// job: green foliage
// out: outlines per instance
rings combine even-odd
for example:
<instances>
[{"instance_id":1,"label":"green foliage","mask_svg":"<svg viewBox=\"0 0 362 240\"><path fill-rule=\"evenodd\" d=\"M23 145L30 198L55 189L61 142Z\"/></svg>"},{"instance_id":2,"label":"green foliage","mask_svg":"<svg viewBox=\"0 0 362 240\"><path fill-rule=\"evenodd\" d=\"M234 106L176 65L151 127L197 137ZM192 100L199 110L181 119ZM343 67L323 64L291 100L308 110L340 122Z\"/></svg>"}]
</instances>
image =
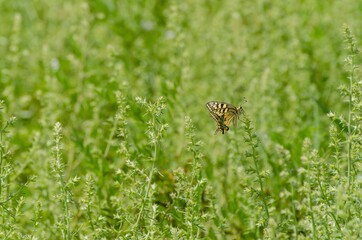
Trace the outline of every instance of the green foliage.
<instances>
[{"instance_id":1,"label":"green foliage","mask_svg":"<svg viewBox=\"0 0 362 240\"><path fill-rule=\"evenodd\" d=\"M360 239L362 235L362 177L361 173L362 127L362 89L359 48L360 38L351 32L361 29L361 5L356 1L214 1L111 1L105 0L83 1L0 1L0 143L0 239ZM204 103L217 100L243 106L244 111L237 127L231 127L227 134L214 135L215 123L209 116Z\"/></svg>"}]
</instances>

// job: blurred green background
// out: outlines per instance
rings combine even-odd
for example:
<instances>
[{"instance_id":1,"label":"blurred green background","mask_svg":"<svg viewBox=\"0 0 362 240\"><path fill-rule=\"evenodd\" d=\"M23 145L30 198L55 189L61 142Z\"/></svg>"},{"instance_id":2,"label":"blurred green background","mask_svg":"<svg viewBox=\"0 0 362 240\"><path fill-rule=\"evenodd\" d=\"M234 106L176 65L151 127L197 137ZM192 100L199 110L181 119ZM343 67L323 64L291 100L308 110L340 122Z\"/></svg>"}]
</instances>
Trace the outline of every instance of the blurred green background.
<instances>
[{"instance_id":1,"label":"blurred green background","mask_svg":"<svg viewBox=\"0 0 362 240\"><path fill-rule=\"evenodd\" d=\"M269 0L243 1L200 0L196 1L137 0L47 1L0 0L0 99L5 100L5 108L1 113L2 125L13 115L18 119L7 135L13 173L3 178L9 181L8 191L3 190L1 198L5 201L6 195L31 176L38 177L25 191L24 219L11 224L24 236L31 233L30 219L34 218L36 202L42 202L43 216L40 225L32 236L50 237L49 228L55 224L57 213L52 193L57 191L54 184L50 184L54 124L58 122L62 123L64 174L66 179L89 174L94 177L99 209L107 208L111 214L116 208L108 202L115 193L113 183L115 170L125 168L125 160L119 153L119 142L126 141L131 158L147 171L152 164L146 158L153 155L146 136L148 119L145 108L136 103L136 96L155 102L161 95L165 100L165 107L160 122L169 124L160 141L155 166L160 171L172 172L179 168L186 168L193 156L187 151L188 140L185 131L185 116L190 116L195 127L195 138L203 143L199 149L204 156L201 163L201 175L206 179L216 203L215 211L227 224L226 230L218 235L204 226L200 238L238 239L263 237L263 231L253 231L256 223L252 221L246 204L222 191L228 188L237 195L243 192L239 185L247 184L240 175L240 168L248 168L240 154L249 147L243 138L242 123L236 128L232 127L227 135L214 135L216 125L209 115L204 103L214 100L227 102L237 106L242 105L253 126L259 141L259 159L261 170L271 173L264 180L266 194L274 198L274 215L280 214L283 202L278 203L281 189L292 177L282 182L280 175L286 168L296 173L302 164L303 144L306 138L310 139L312 148L317 150L324 156L329 156L329 127L331 123L326 113L347 114L347 105L337 89L348 82L344 68L344 59L348 54L343 38L343 27L346 23L357 36L357 43L360 38L362 2L349 0L343 1L273 1ZM126 117L127 140L117 135L118 122L114 119L118 108L116 91L124 97L124 104L129 106ZM311 236L307 230L298 232L279 230L286 233L285 239ZM84 220L75 203L72 221L75 227ZM73 237L82 239L97 232L83 227ZM83 182L73 189L75 199L82 194ZM109 232L101 236L108 238L127 237ZM286 152L288 161L281 163L280 149ZM160 182L157 189L167 188L167 183ZM289 208L293 198L283 203ZM3 213L3 221L8 217Z\"/></svg>"}]
</instances>

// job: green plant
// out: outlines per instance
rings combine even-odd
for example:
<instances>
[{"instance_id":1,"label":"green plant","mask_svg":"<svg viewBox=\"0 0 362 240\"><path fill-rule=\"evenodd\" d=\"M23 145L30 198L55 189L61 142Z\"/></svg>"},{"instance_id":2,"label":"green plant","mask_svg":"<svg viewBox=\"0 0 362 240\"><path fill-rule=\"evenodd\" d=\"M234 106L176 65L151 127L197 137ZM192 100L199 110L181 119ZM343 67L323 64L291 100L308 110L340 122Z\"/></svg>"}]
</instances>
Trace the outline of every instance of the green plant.
<instances>
[{"instance_id":1,"label":"green plant","mask_svg":"<svg viewBox=\"0 0 362 240\"><path fill-rule=\"evenodd\" d=\"M75 186L79 182L80 178L75 177L66 181L64 174L65 165L64 161L62 157L62 141L61 143L62 135L61 131L62 129L61 125L58 121L54 127L54 143L53 152L54 156L51 165L52 174L53 174L55 182L59 189L55 199L59 201L61 205L63 211L62 216L58 216L58 219L56 225L61 232L60 236L64 239L72 239L74 232L71 228L72 215L71 210L71 203L73 203L73 200L71 188Z\"/></svg>"},{"instance_id":2,"label":"green plant","mask_svg":"<svg viewBox=\"0 0 362 240\"><path fill-rule=\"evenodd\" d=\"M0 204L1 212L0 234L1 238L7 239L19 237L19 226L16 224L23 214L23 208L25 203L24 196L24 191L35 178L31 177L21 181L20 177L20 173L16 172L15 167L17 163L13 160L13 152L11 139L10 128L14 125L16 118L12 117L8 118L5 123L3 120L4 113L1 113L0 124ZM4 101L0 99L0 111L4 111L5 105ZM18 184L11 184L15 181Z\"/></svg>"},{"instance_id":3,"label":"green plant","mask_svg":"<svg viewBox=\"0 0 362 240\"><path fill-rule=\"evenodd\" d=\"M360 57L358 49L361 25L359 1L299 1L291 4L275 1L198 1L103 1L38 1L4 0L0 2L0 96L1 101L0 121L0 238L7 239L303 239L361 239L361 105ZM209 117L205 102L220 101L237 104L245 97L249 101L241 104L247 115L239 115L242 121L224 134L214 135L215 122ZM343 21L352 26L344 28L345 51L340 30Z\"/></svg>"}]
</instances>

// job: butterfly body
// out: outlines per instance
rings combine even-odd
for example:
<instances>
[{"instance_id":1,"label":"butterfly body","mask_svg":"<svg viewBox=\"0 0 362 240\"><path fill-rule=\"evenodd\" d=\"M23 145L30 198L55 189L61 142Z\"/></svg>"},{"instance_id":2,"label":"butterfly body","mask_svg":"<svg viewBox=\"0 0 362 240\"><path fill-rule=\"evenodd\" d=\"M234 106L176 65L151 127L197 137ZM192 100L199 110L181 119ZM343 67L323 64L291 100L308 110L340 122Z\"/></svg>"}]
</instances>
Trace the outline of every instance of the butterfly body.
<instances>
[{"instance_id":1,"label":"butterfly body","mask_svg":"<svg viewBox=\"0 0 362 240\"><path fill-rule=\"evenodd\" d=\"M226 132L230 129L231 121L235 127L236 126L239 115L243 110L242 107L237 108L234 106L230 104L223 102L213 101L209 101L206 105L209 111L211 117L215 120L217 124L218 129L217 127L215 134L220 131L224 134Z\"/></svg>"}]
</instances>

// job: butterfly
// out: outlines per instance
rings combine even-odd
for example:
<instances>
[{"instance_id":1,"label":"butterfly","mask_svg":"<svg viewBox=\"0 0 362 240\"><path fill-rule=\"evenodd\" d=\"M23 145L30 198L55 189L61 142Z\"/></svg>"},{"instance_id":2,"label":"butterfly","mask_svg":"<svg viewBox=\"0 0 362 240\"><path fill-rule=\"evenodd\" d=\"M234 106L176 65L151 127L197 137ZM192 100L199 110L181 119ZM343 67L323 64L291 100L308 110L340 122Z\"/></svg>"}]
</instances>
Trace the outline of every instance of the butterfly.
<instances>
[{"instance_id":1,"label":"butterfly","mask_svg":"<svg viewBox=\"0 0 362 240\"><path fill-rule=\"evenodd\" d=\"M216 135L220 130L223 134L228 131L232 122L234 126L236 126L239 115L243 111L242 107L237 108L234 106L230 104L222 102L215 101L211 101L206 104L206 106L209 111L211 117L215 120L217 124L217 128L215 132Z\"/></svg>"}]
</instances>

